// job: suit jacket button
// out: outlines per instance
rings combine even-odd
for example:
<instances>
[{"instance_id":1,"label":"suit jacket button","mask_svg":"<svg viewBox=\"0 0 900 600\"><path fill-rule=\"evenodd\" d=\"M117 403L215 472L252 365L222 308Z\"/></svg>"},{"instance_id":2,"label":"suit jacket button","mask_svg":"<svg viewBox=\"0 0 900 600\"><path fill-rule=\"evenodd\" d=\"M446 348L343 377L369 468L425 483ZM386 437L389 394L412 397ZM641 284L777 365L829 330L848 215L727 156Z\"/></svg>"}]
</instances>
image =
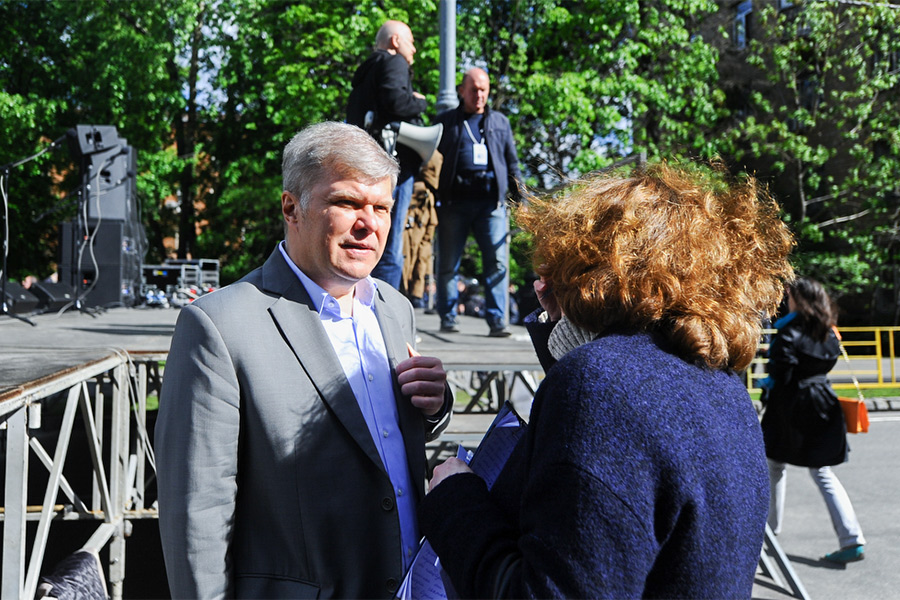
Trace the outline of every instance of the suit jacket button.
<instances>
[{"instance_id":1,"label":"suit jacket button","mask_svg":"<svg viewBox=\"0 0 900 600\"><path fill-rule=\"evenodd\" d=\"M393 499L389 497L384 497L382 501L382 507L385 511L389 511L393 509L394 503Z\"/></svg>"},{"instance_id":2,"label":"suit jacket button","mask_svg":"<svg viewBox=\"0 0 900 600\"><path fill-rule=\"evenodd\" d=\"M398 587L398 580L394 578L388 578L386 582L386 587L388 592L393 593L397 591Z\"/></svg>"}]
</instances>

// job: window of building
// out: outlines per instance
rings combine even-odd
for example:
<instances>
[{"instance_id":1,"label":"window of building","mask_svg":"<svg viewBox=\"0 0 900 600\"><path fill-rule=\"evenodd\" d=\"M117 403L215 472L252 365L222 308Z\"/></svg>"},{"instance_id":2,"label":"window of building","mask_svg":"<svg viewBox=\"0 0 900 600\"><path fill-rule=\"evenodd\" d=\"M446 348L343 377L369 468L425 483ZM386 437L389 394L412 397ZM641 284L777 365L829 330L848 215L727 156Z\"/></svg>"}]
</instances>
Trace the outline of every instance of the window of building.
<instances>
[{"instance_id":1,"label":"window of building","mask_svg":"<svg viewBox=\"0 0 900 600\"><path fill-rule=\"evenodd\" d=\"M746 0L737 6L736 14L733 25L733 38L736 49L745 49L751 36L751 26L752 0Z\"/></svg>"}]
</instances>

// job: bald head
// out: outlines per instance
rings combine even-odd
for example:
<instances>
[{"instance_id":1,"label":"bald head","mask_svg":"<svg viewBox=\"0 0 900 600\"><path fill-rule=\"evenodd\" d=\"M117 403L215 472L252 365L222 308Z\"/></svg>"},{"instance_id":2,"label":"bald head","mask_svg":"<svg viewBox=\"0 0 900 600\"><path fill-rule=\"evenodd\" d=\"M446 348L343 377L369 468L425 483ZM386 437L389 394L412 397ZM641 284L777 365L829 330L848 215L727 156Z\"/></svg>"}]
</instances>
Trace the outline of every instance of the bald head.
<instances>
[{"instance_id":1,"label":"bald head","mask_svg":"<svg viewBox=\"0 0 900 600\"><path fill-rule=\"evenodd\" d=\"M479 114L484 113L490 89L489 77L483 69L475 67L468 70L465 75L459 91L465 112L469 114Z\"/></svg>"},{"instance_id":2,"label":"bald head","mask_svg":"<svg viewBox=\"0 0 900 600\"><path fill-rule=\"evenodd\" d=\"M382 25L376 35L375 48L385 50L392 54L399 54L405 58L410 65L412 65L416 51L413 35L408 25L400 21L394 20L389 20Z\"/></svg>"}]
</instances>

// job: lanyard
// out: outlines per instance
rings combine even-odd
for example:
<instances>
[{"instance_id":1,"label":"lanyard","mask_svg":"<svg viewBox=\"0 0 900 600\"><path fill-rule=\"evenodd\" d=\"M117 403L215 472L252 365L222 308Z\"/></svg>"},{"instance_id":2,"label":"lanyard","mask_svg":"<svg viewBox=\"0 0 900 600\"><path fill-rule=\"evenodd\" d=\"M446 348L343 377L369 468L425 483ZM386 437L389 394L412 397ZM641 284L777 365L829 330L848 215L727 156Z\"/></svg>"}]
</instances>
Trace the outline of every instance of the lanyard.
<instances>
[{"instance_id":1,"label":"lanyard","mask_svg":"<svg viewBox=\"0 0 900 600\"><path fill-rule=\"evenodd\" d=\"M468 135L470 138L473 144L477 144L479 143L483 144L485 140L483 136L482 137L481 142L476 141L476 140L473 134L469 125L468 120L464 120L464 125Z\"/></svg>"}]
</instances>

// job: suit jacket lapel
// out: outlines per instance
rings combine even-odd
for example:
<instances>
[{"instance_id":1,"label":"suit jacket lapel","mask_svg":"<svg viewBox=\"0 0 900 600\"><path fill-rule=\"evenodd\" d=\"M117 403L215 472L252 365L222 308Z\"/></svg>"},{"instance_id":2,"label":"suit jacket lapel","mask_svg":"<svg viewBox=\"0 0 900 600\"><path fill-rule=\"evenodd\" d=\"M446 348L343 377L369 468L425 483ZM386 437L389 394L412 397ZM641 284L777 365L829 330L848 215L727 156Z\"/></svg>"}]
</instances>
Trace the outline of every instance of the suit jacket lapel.
<instances>
[{"instance_id":1,"label":"suit jacket lapel","mask_svg":"<svg viewBox=\"0 0 900 600\"><path fill-rule=\"evenodd\" d=\"M281 296L268 309L292 350L322 399L360 447L381 470L385 469L371 436L354 394L311 300L302 284L276 249L263 267L263 287Z\"/></svg>"}]
</instances>

